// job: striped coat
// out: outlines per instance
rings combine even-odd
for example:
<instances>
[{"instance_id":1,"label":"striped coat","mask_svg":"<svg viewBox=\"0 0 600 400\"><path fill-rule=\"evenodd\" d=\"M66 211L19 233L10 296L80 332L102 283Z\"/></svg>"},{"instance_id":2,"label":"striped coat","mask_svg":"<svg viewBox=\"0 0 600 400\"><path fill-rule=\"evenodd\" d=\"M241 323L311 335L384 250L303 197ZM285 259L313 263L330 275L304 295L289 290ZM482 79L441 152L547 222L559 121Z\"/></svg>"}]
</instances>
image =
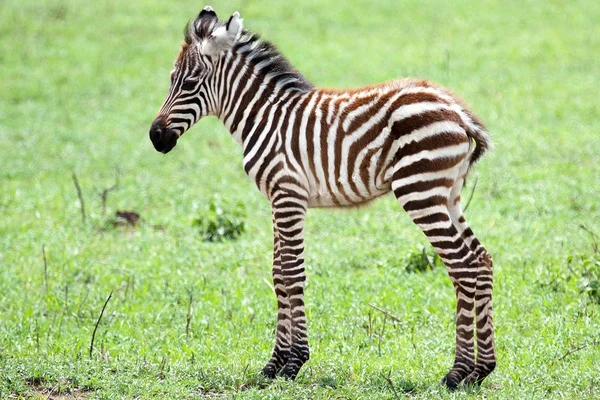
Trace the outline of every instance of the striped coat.
<instances>
[{"instance_id":1,"label":"striped coat","mask_svg":"<svg viewBox=\"0 0 600 400\"><path fill-rule=\"evenodd\" d=\"M157 150L167 154L174 146L183 133L204 116L214 115L220 119L243 149L243 168L271 204L273 212L274 242L273 277L278 302L277 335L272 356L262 372L269 377L282 376L294 378L309 357L304 300L304 222L307 208L357 206L392 191L413 222L420 227L444 262L455 288L457 298L455 363L442 382L453 390L460 384L480 383L495 367L492 313L492 259L468 226L460 207L460 192L470 168L492 144L482 122L452 93L427 81L406 79L354 90L317 89L305 79L273 45L244 29L239 14L235 12L227 22L219 20L212 8L207 7L187 26L185 38L171 75L171 88L150 130L150 137Z\"/></svg>"}]
</instances>

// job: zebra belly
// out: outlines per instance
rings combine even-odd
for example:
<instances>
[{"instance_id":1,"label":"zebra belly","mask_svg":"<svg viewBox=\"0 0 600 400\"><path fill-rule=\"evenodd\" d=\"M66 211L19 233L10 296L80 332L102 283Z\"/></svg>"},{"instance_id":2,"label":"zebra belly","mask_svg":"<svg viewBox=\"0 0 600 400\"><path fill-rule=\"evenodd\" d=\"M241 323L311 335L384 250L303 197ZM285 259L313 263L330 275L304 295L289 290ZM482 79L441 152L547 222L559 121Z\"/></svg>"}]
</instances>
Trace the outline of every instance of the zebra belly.
<instances>
[{"instance_id":1,"label":"zebra belly","mask_svg":"<svg viewBox=\"0 0 600 400\"><path fill-rule=\"evenodd\" d=\"M342 207L354 207L363 205L391 191L391 186L387 184L383 186L377 186L374 181L368 188L368 192L355 193L350 188L352 187L349 182L339 182L334 194L333 192L322 188L320 190L313 187L309 190L308 207L313 208Z\"/></svg>"},{"instance_id":2,"label":"zebra belly","mask_svg":"<svg viewBox=\"0 0 600 400\"><path fill-rule=\"evenodd\" d=\"M307 172L309 197L308 203L309 207L349 207L358 206L369 202L391 191L391 166L394 155L388 153L385 160L380 159L382 151L380 144L373 143L358 153L367 155L356 159L359 160L348 167L348 163L340 162L340 168L333 168L333 174L330 169L328 174L322 174L319 180L317 175ZM392 151L397 150L393 147Z\"/></svg>"}]
</instances>

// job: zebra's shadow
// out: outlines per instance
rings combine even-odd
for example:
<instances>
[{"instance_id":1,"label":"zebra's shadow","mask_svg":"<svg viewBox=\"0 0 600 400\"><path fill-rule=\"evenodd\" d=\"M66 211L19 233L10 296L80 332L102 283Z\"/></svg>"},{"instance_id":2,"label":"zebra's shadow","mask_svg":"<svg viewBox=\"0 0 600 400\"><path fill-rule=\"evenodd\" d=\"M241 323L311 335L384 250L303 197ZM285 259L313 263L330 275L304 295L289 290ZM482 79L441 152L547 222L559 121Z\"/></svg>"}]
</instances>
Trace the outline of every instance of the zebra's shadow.
<instances>
[{"instance_id":1,"label":"zebra's shadow","mask_svg":"<svg viewBox=\"0 0 600 400\"><path fill-rule=\"evenodd\" d=\"M301 372L295 381L280 377L271 379L263 375L258 371L254 372L247 368L239 375L232 375L230 371L223 369L201 370L198 377L200 381L197 391L203 396L219 396L251 390L280 390L285 391L318 386L319 387L347 392L348 388L354 387L358 390L376 393L393 398L402 398L422 394L441 395L449 390L438 382L422 382L382 373L374 374L357 381L345 374L321 374L314 372L310 367ZM460 387L456 390L474 394L479 391L480 387Z\"/></svg>"}]
</instances>

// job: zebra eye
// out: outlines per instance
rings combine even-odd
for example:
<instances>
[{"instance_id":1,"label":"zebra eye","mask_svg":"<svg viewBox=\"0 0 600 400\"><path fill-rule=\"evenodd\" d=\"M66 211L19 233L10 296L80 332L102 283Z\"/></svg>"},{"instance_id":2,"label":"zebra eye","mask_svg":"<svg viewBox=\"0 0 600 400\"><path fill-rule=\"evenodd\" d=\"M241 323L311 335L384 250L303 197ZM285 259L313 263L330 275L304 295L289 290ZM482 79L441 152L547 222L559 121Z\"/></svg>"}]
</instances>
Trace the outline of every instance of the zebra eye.
<instances>
[{"instance_id":1,"label":"zebra eye","mask_svg":"<svg viewBox=\"0 0 600 400\"><path fill-rule=\"evenodd\" d=\"M194 90L198 82L198 79L185 79L181 87L181 89L185 91L189 91Z\"/></svg>"}]
</instances>

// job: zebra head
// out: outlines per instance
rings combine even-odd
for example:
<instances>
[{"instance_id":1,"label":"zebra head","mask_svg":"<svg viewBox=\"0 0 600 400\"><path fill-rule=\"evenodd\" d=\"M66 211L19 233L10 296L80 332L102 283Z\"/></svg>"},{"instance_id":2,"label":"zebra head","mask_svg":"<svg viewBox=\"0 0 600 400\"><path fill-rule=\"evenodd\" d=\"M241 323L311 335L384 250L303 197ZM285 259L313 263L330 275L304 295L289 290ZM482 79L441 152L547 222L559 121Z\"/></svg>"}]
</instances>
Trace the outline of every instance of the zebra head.
<instances>
[{"instance_id":1,"label":"zebra head","mask_svg":"<svg viewBox=\"0 0 600 400\"><path fill-rule=\"evenodd\" d=\"M199 14L195 20L189 22L185 30L185 38L171 74L171 83L169 92L159 112L150 129L149 136L156 150L165 154L174 148L179 137L196 123L202 117L215 114L216 103L215 86L213 82L213 72L221 54L231 49L236 40L242 31L242 20L236 11L227 22L220 21L212 8L208 5Z\"/></svg>"}]
</instances>

